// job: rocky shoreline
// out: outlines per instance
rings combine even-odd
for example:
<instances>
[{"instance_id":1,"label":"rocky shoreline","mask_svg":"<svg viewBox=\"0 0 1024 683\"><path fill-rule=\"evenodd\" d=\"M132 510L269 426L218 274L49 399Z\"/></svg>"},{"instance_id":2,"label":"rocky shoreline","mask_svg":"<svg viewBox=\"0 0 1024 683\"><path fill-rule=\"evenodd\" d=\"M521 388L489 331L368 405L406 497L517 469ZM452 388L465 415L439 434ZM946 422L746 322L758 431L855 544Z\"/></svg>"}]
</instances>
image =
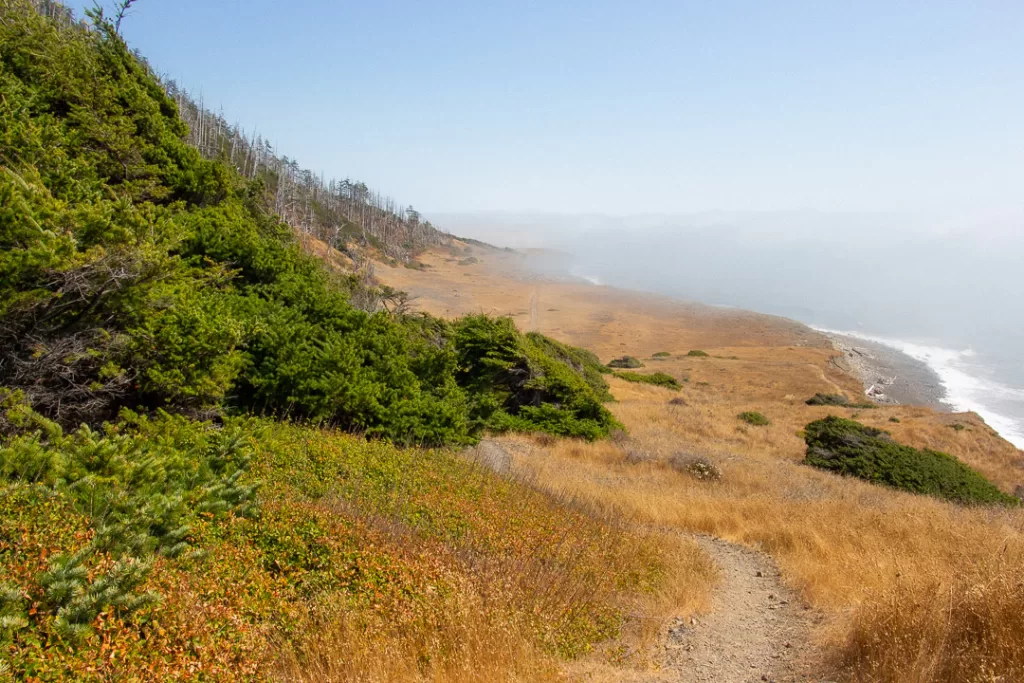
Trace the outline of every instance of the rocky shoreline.
<instances>
[{"instance_id":1,"label":"rocky shoreline","mask_svg":"<svg viewBox=\"0 0 1024 683\"><path fill-rule=\"evenodd\" d=\"M886 345L858 338L832 333L824 333L842 355L834 359L834 363L843 370L859 378L863 384L866 395L877 403L891 405L921 405L944 411L951 411L950 405L942 402L946 393L937 374L924 363Z\"/></svg>"}]
</instances>

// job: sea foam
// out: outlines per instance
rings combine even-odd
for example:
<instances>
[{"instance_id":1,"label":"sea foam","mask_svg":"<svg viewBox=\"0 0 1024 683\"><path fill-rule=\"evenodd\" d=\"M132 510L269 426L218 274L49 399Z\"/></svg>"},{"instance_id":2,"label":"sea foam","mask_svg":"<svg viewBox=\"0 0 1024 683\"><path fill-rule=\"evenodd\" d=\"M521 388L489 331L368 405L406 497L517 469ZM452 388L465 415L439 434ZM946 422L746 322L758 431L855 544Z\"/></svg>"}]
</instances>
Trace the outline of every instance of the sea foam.
<instances>
[{"instance_id":1,"label":"sea foam","mask_svg":"<svg viewBox=\"0 0 1024 683\"><path fill-rule=\"evenodd\" d=\"M1005 439L1020 449L1024 449L1024 419L1008 416L993 408L993 404L1010 404L1021 407L1017 414L1024 415L1024 389L1011 387L997 381L979 377L977 366L971 363L977 356L972 349L956 350L876 336L857 332L834 330L815 327L818 331L862 339L887 346L926 364L938 376L945 393L941 401L957 412L973 411L979 415Z\"/></svg>"}]
</instances>

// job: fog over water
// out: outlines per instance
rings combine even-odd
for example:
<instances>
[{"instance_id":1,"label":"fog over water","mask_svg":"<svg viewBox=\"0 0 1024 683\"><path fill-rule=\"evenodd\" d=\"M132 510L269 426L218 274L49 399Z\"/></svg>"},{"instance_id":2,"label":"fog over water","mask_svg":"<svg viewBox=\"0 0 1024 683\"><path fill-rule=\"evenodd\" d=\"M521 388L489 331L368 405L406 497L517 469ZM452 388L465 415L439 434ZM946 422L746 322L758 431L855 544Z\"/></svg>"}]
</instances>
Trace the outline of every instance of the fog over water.
<instances>
[{"instance_id":1,"label":"fog over water","mask_svg":"<svg viewBox=\"0 0 1024 683\"><path fill-rule=\"evenodd\" d=\"M811 212L723 213L682 216L625 217L491 214L438 216L436 221L452 232L504 246L546 248L565 252L542 260L546 267L604 284L665 294L709 304L731 306L788 317L814 326L864 335L888 343L932 366L947 389L946 399L954 408L976 410L1019 447L1024 448L1024 213L1004 212L955 220L891 214L839 214Z\"/></svg>"}]
</instances>

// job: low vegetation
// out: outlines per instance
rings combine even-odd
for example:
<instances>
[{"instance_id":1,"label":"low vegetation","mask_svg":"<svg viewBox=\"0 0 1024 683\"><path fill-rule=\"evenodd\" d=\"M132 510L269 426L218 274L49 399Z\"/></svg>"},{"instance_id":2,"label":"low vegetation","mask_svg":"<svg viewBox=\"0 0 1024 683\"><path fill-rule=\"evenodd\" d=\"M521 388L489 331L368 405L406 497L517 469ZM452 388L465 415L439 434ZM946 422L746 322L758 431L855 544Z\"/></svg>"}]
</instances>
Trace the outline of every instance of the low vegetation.
<instances>
[{"instance_id":1,"label":"low vegetation","mask_svg":"<svg viewBox=\"0 0 1024 683\"><path fill-rule=\"evenodd\" d=\"M873 409L878 407L874 404L862 402L858 403L851 403L846 396L839 394L834 394L816 393L813 397L804 402L811 406L825 406L844 407L860 409Z\"/></svg>"},{"instance_id":2,"label":"low vegetation","mask_svg":"<svg viewBox=\"0 0 1024 683\"><path fill-rule=\"evenodd\" d=\"M849 405L849 401L846 396L839 394L833 394L817 393L811 398L804 402L812 406L838 406L845 407Z\"/></svg>"},{"instance_id":3,"label":"low vegetation","mask_svg":"<svg viewBox=\"0 0 1024 683\"><path fill-rule=\"evenodd\" d=\"M996 503L1015 506L1018 501L1000 490L982 476L952 456L928 449L921 450L895 442L887 432L866 426L851 420L831 416L808 424L805 430L807 449L806 463L819 468L916 493L929 495L961 503Z\"/></svg>"},{"instance_id":4,"label":"low vegetation","mask_svg":"<svg viewBox=\"0 0 1024 683\"><path fill-rule=\"evenodd\" d=\"M661 359L670 358L672 354L671 353L662 351L663 352L657 352L652 354L652 358Z\"/></svg>"},{"instance_id":5,"label":"low vegetation","mask_svg":"<svg viewBox=\"0 0 1024 683\"><path fill-rule=\"evenodd\" d=\"M660 585L666 560L651 539L605 525L512 482L501 480L446 451L407 450L334 432L248 418L231 418L218 425L163 414L152 418L131 415L99 432L84 427L68 434L9 395L3 416L16 432L0 446L0 569L4 580L0 659L15 677L37 680L108 680L112 677L155 680L344 679L377 675L386 680L436 680L480 670L474 658L485 654L495 676L545 680L554 672L550 657L575 657L621 631L629 604Z\"/></svg>"},{"instance_id":6,"label":"low vegetation","mask_svg":"<svg viewBox=\"0 0 1024 683\"><path fill-rule=\"evenodd\" d=\"M624 369L635 369L644 367L644 364L638 359L632 356L627 355L620 358L614 359L607 364L607 368Z\"/></svg>"},{"instance_id":7,"label":"low vegetation","mask_svg":"<svg viewBox=\"0 0 1024 683\"><path fill-rule=\"evenodd\" d=\"M753 426L767 426L771 424L770 420L760 412L752 411L744 411L737 416L738 419L747 424Z\"/></svg>"},{"instance_id":8,"label":"low vegetation","mask_svg":"<svg viewBox=\"0 0 1024 683\"><path fill-rule=\"evenodd\" d=\"M702 350L691 350L686 354L688 358L689 357L706 358L711 355Z\"/></svg>"},{"instance_id":9,"label":"low vegetation","mask_svg":"<svg viewBox=\"0 0 1024 683\"><path fill-rule=\"evenodd\" d=\"M706 457L692 455L685 453L675 453L668 460L670 466L676 471L687 474L700 481L721 481L723 475L720 468Z\"/></svg>"},{"instance_id":10,"label":"low vegetation","mask_svg":"<svg viewBox=\"0 0 1024 683\"><path fill-rule=\"evenodd\" d=\"M681 389L681 385L677 379L672 376L662 372L648 373L640 373L623 371L613 372L614 376L629 382L649 384L677 391Z\"/></svg>"}]
</instances>

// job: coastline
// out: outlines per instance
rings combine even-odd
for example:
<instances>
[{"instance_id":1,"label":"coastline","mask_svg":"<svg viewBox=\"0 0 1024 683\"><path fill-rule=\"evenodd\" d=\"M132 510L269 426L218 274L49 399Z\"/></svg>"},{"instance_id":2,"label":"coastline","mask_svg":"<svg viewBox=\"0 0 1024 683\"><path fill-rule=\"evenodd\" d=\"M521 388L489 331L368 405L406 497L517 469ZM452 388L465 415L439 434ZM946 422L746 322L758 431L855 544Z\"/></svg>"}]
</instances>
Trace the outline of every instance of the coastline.
<instances>
[{"instance_id":1,"label":"coastline","mask_svg":"<svg viewBox=\"0 0 1024 683\"><path fill-rule=\"evenodd\" d=\"M951 406L944 402L946 392L938 375L927 364L891 347L877 342L831 332L820 331L842 355L833 360L835 365L860 380L866 393L872 386L877 394L870 397L874 402L884 405L915 405L929 407L942 412L952 412Z\"/></svg>"}]
</instances>

